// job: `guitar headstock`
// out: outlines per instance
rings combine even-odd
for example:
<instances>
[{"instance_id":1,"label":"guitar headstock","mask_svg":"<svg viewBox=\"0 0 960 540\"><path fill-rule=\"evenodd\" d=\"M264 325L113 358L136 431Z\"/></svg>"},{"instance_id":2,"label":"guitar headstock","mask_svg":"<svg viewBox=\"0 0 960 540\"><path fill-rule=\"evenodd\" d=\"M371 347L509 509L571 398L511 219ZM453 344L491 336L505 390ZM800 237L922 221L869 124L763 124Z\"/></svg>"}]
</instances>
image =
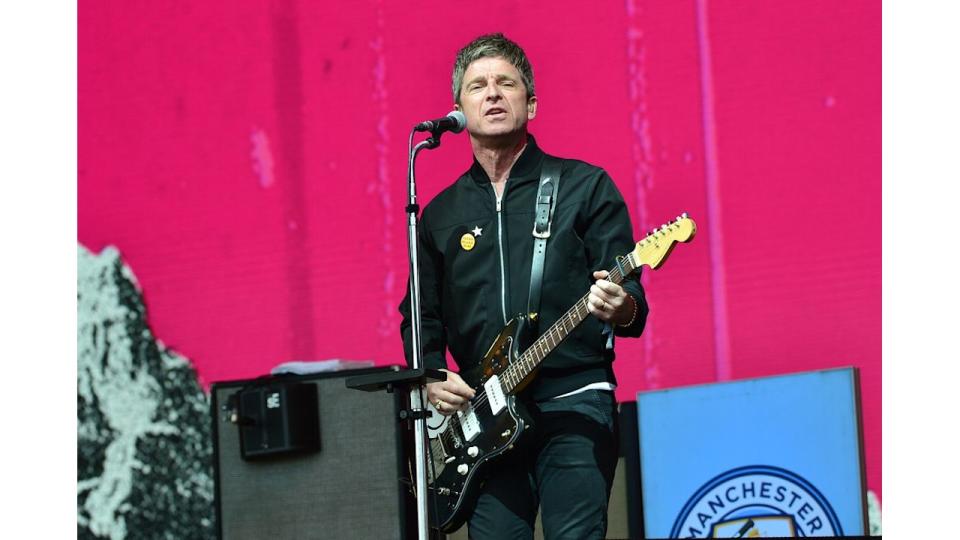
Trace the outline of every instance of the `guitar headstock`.
<instances>
[{"instance_id":1,"label":"guitar headstock","mask_svg":"<svg viewBox=\"0 0 960 540\"><path fill-rule=\"evenodd\" d=\"M672 250L678 242L689 242L696 234L696 223L683 212L675 221L665 224L659 228L654 230L636 245L631 255L634 259L635 267L646 265L653 269L657 268L662 265Z\"/></svg>"}]
</instances>

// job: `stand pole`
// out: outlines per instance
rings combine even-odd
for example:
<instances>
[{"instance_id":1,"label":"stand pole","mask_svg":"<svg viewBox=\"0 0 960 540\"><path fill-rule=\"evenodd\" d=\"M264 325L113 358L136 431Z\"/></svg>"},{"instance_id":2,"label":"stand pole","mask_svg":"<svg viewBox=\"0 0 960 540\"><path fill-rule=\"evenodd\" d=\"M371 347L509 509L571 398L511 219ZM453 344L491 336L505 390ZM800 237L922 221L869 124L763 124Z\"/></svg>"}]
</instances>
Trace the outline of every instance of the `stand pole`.
<instances>
[{"instance_id":1,"label":"stand pole","mask_svg":"<svg viewBox=\"0 0 960 540\"><path fill-rule=\"evenodd\" d=\"M435 133L429 138L412 147L413 131L410 136L408 164L408 204L406 208L408 215L408 246L410 262L410 290L412 330L412 369L417 370L422 367L422 352L419 265L417 254L418 238L417 228L419 208L417 204L415 176L415 159L420 150L424 148L432 149L439 146L439 134ZM428 497L426 459L426 428L424 415L414 414L414 420L416 493L418 522L418 540L428 540ZM423 392L423 386L414 386L410 392L410 407L415 412L423 411L425 407Z\"/></svg>"}]
</instances>

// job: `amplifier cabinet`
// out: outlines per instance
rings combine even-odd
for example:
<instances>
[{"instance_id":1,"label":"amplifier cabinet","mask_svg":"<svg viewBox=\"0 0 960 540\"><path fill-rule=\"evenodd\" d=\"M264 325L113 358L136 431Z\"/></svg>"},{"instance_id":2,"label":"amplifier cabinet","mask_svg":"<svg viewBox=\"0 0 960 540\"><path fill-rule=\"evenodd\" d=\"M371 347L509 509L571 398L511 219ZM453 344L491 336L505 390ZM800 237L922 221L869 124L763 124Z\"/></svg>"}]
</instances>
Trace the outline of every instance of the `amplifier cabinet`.
<instances>
[{"instance_id":1,"label":"amplifier cabinet","mask_svg":"<svg viewBox=\"0 0 960 540\"><path fill-rule=\"evenodd\" d=\"M226 540L261 539L267 538L280 539L406 538L411 501L401 479L406 469L401 433L403 427L398 418L402 397L395 393L361 391L345 388L345 377L388 370L392 368L373 368L311 375L288 375L215 383L211 389L211 407L213 424L215 496L218 537ZM319 451L277 455L250 460L242 458L240 436L233 396L240 391L275 382L305 383L317 387L316 418L319 424Z\"/></svg>"}]
</instances>

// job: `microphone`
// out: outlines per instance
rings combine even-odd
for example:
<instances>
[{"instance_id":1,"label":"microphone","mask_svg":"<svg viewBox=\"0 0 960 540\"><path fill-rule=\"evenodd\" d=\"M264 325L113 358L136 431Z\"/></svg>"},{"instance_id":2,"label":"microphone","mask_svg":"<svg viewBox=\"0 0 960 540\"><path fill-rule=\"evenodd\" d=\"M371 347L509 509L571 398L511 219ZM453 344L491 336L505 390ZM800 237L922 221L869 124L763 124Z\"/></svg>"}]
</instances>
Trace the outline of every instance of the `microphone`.
<instances>
[{"instance_id":1,"label":"microphone","mask_svg":"<svg viewBox=\"0 0 960 540\"><path fill-rule=\"evenodd\" d=\"M445 117L439 119L426 121L416 124L415 131L430 131L438 134L446 131L450 131L454 133L459 133L466 127L466 119L464 114L459 111L452 111Z\"/></svg>"}]
</instances>

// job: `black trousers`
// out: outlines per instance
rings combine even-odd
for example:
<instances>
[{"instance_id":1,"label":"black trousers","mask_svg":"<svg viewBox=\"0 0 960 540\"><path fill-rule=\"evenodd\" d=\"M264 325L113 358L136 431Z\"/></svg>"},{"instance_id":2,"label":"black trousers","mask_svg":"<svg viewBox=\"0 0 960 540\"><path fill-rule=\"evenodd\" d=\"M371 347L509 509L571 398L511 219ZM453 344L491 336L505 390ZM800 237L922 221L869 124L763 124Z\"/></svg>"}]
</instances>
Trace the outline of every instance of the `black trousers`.
<instances>
[{"instance_id":1,"label":"black trousers","mask_svg":"<svg viewBox=\"0 0 960 540\"><path fill-rule=\"evenodd\" d=\"M532 539L539 506L546 540L575 539L603 539L607 526L607 508L618 455L618 430L615 398L611 391L591 390L566 397L527 405L533 420L533 427L525 433L515 449L504 456L492 467L468 524L471 540L491 540Z\"/></svg>"}]
</instances>

